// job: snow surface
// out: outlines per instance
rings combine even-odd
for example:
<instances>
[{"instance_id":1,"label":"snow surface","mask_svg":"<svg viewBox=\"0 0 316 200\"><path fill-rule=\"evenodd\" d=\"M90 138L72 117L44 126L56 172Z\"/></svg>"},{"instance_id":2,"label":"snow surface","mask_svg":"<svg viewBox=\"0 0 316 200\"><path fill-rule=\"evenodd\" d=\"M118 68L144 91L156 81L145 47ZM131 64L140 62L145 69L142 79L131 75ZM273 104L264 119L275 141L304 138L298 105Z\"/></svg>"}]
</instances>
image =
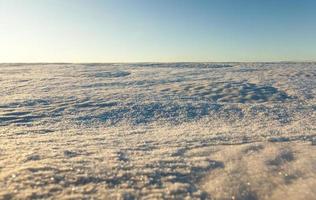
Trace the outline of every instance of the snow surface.
<instances>
[{"instance_id":1,"label":"snow surface","mask_svg":"<svg viewBox=\"0 0 316 200\"><path fill-rule=\"evenodd\" d=\"M281 63L143 63L119 64L0 64L0 199L185 199L316 199L316 63Z\"/></svg>"}]
</instances>

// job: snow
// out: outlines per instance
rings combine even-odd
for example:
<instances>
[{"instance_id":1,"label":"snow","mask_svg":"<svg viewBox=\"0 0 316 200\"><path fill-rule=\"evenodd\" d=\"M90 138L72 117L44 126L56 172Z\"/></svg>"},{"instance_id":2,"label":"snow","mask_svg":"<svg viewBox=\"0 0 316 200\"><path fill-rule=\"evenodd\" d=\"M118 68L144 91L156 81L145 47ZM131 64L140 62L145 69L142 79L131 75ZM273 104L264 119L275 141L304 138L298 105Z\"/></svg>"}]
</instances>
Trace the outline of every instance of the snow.
<instances>
[{"instance_id":1,"label":"snow","mask_svg":"<svg viewBox=\"0 0 316 200\"><path fill-rule=\"evenodd\" d=\"M145 199L264 199L315 199L316 175L316 153L315 149L316 131L316 63L280 63L150 63L74 64L0 64L0 199L50 198Z\"/></svg>"}]
</instances>

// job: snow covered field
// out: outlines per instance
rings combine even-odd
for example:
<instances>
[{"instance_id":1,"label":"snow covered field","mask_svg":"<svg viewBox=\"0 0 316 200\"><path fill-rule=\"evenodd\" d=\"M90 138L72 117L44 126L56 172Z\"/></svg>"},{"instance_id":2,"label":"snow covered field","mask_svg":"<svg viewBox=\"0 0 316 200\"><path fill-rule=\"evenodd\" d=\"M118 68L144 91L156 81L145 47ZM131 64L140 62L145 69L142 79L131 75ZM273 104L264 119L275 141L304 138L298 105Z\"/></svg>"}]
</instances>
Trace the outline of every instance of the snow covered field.
<instances>
[{"instance_id":1,"label":"snow covered field","mask_svg":"<svg viewBox=\"0 0 316 200\"><path fill-rule=\"evenodd\" d=\"M97 64L0 64L0 199L182 199L244 199L248 200L265 199L316 199L316 63L288 63L185 63Z\"/></svg>"}]
</instances>

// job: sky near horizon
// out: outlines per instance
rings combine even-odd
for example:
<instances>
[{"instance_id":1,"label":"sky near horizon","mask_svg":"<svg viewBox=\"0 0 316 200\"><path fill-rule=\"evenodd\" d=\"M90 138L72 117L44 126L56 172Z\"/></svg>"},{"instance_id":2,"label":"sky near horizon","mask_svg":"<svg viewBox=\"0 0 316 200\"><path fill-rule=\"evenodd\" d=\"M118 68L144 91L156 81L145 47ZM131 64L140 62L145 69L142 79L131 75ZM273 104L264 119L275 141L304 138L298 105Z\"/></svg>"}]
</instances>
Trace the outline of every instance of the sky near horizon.
<instances>
[{"instance_id":1,"label":"sky near horizon","mask_svg":"<svg viewBox=\"0 0 316 200\"><path fill-rule=\"evenodd\" d=\"M0 0L0 63L7 62L152 62L203 61L207 62L228 61L316 61L316 0L310 0L102 0Z\"/></svg>"}]
</instances>

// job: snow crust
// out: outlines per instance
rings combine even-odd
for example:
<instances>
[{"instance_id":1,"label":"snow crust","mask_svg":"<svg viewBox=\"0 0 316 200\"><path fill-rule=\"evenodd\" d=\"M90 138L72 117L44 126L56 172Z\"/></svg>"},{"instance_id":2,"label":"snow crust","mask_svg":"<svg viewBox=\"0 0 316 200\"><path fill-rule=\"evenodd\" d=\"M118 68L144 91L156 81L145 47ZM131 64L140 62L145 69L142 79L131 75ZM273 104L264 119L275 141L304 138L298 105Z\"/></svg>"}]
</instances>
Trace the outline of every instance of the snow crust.
<instances>
[{"instance_id":1,"label":"snow crust","mask_svg":"<svg viewBox=\"0 0 316 200\"><path fill-rule=\"evenodd\" d=\"M185 199L315 199L316 175L316 63L183 63L77 64L0 64L0 199Z\"/></svg>"}]
</instances>

